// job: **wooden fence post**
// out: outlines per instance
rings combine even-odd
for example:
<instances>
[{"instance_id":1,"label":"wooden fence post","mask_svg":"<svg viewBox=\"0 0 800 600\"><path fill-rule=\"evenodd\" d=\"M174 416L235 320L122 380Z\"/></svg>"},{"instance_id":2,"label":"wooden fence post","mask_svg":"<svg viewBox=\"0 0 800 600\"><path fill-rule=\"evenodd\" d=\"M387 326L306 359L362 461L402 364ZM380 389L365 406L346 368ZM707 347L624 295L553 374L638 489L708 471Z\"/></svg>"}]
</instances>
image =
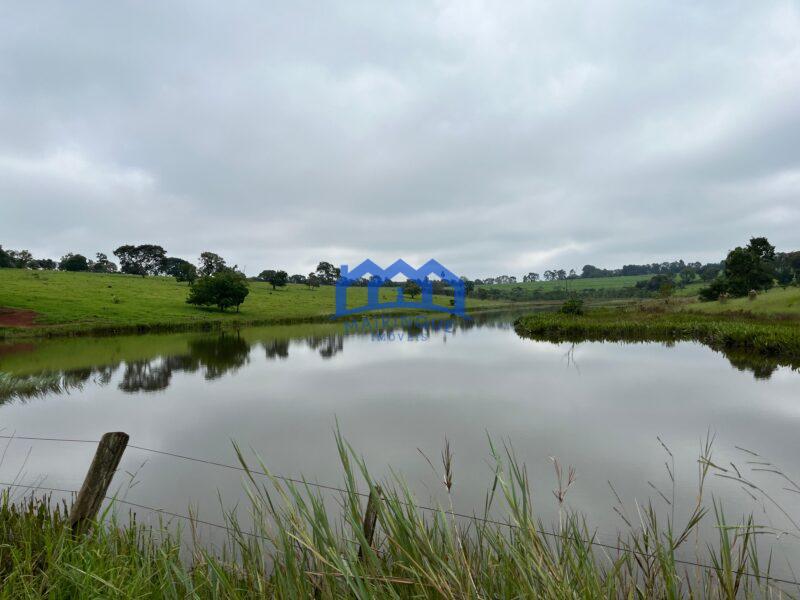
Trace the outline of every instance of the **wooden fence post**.
<instances>
[{"instance_id":1,"label":"wooden fence post","mask_svg":"<svg viewBox=\"0 0 800 600\"><path fill-rule=\"evenodd\" d=\"M372 547L378 513L378 504L382 491L380 486L374 486L370 492L364 517L363 528L363 532L367 546L361 545L359 552L359 559L363 559L366 553L366 549Z\"/></svg>"},{"instance_id":2,"label":"wooden fence post","mask_svg":"<svg viewBox=\"0 0 800 600\"><path fill-rule=\"evenodd\" d=\"M77 534L85 532L87 527L96 517L105 498L115 472L119 464L129 439L128 434L123 432L110 432L103 435L76 500L70 511L70 522L73 533Z\"/></svg>"}]
</instances>

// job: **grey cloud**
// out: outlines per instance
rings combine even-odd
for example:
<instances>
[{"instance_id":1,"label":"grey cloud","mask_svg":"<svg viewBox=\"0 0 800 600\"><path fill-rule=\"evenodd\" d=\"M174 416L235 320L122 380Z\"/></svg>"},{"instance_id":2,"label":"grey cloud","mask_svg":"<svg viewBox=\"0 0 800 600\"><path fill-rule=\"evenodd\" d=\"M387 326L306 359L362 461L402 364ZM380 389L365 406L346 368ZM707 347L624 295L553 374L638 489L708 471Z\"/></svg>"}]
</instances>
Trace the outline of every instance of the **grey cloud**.
<instances>
[{"instance_id":1,"label":"grey cloud","mask_svg":"<svg viewBox=\"0 0 800 600\"><path fill-rule=\"evenodd\" d=\"M604 266L677 258L712 260L753 233L767 235L783 250L796 246L800 183L800 10L795 2L734 2L718 4L609 2L594 3L414 2L384 5L372 2L310 3L69 3L11 4L0 26L0 243L55 257L67 251L106 252L127 241L155 241L189 259L210 248L253 272L272 265L305 273L323 258L335 263L436 257L455 270L473 276L593 264Z\"/></svg>"}]
</instances>

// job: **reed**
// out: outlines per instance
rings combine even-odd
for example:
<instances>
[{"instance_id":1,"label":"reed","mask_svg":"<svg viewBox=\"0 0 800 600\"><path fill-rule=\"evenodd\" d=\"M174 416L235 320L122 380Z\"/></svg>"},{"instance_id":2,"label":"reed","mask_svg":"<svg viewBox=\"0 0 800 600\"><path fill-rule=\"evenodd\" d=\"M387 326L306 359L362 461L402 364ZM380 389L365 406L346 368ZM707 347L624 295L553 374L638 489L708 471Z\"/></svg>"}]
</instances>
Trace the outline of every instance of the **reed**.
<instances>
[{"instance_id":1,"label":"reed","mask_svg":"<svg viewBox=\"0 0 800 600\"><path fill-rule=\"evenodd\" d=\"M652 504L637 507L638 519L631 519L614 548L599 543L583 517L567 508L564 499L575 476L556 463L560 520L551 530L536 518L528 475L509 447L490 447L494 476L481 517L502 512L504 520L465 519L452 514L449 504L429 512L414 505L416 500L399 475L379 483L372 479L362 459L337 435L345 483L338 509L332 511L319 489L251 471L239 450L254 526L246 531L232 512L227 515L228 538L217 552L192 542L182 531L163 523L155 527L138 524L134 516L123 523L114 516L113 504L88 536L75 537L69 530L66 505L53 505L48 498L16 500L5 491L0 502L0 598L265 598L585 598L778 597L787 585L771 578L759 561L754 537L758 530L749 516L731 525L716 501L709 512L702 485L713 465L709 444L701 457L697 503L684 518L658 515ZM363 521L365 498L355 487L362 479L377 496L377 532L373 543L366 539ZM719 535L715 543L695 544L700 523L713 518ZM447 446L442 457L442 484L449 492L454 480L452 453Z\"/></svg>"}]
</instances>

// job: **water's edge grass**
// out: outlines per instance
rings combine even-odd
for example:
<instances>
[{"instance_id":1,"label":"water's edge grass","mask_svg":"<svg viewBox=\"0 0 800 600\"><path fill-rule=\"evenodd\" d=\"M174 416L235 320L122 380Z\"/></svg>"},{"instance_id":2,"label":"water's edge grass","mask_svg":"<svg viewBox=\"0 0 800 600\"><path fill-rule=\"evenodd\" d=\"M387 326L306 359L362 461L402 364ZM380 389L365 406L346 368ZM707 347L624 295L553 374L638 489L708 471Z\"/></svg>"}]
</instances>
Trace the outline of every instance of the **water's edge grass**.
<instances>
[{"instance_id":1,"label":"water's edge grass","mask_svg":"<svg viewBox=\"0 0 800 600\"><path fill-rule=\"evenodd\" d=\"M177 333L197 331L223 331L251 327L292 325L321 323L344 322L333 313L328 313L299 317L278 317L251 319L247 318L221 319L210 318L193 321L118 324L92 324L78 323L41 326L26 328L0 327L0 340L5 340L91 336L98 337L139 334ZM513 310L543 308L551 308L561 304L557 302L536 302L507 304L483 307L474 307L469 310L469 314L483 314ZM363 317L400 317L409 315L428 314L424 311L396 311L385 310L365 313ZM448 318L440 312L429 312L432 316Z\"/></svg>"},{"instance_id":2,"label":"water's edge grass","mask_svg":"<svg viewBox=\"0 0 800 600\"><path fill-rule=\"evenodd\" d=\"M337 435L345 482L335 510L312 485L288 482L271 476L264 465L252 471L236 448L243 467L253 528L245 530L232 512L227 515L227 541L215 550L197 543L193 525L189 541L164 523L152 526L110 516L96 525L88 536L75 537L68 528L66 505L54 505L43 499L12 500L7 489L0 500L0 598L188 598L580 598L774 597L783 593L789 583L772 578L768 564L760 563L755 539L758 528L751 517L728 523L718 501L705 499L704 482L713 465L710 442L701 450L697 500L680 516L658 514L652 504L637 505L638 519L631 520L612 544L602 543L581 515L570 510L564 501L573 476L558 481L558 522L546 527L534 514L530 479L510 448L497 449L490 443L493 478L487 491L484 512L469 520L452 515L452 499L431 510L422 510L400 475L379 483L371 478L363 460ZM370 545L363 521L366 488L377 497L377 534ZM446 445L442 458L441 481L447 498L451 498L452 458ZM710 520L716 539L697 545L696 539L701 523ZM500 509L503 520L481 520ZM367 483L358 491L357 480Z\"/></svg>"}]
</instances>

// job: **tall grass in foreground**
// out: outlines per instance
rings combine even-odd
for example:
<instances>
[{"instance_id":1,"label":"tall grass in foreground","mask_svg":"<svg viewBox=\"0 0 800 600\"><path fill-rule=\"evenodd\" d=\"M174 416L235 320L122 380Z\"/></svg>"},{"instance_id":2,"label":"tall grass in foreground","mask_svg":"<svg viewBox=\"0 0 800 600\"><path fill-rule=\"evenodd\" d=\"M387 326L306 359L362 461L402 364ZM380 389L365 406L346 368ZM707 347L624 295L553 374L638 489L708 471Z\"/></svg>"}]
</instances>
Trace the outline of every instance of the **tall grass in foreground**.
<instances>
[{"instance_id":1,"label":"tall grass in foreground","mask_svg":"<svg viewBox=\"0 0 800 600\"><path fill-rule=\"evenodd\" d=\"M566 509L564 499L573 477L558 469L560 518L550 530L536 519L528 475L508 448L502 454L492 448L495 478L486 496L485 515L504 508L506 523L455 518L448 506L431 512L414 507L415 499L399 475L381 483L382 501L378 503L378 533L371 547L363 534L364 497L356 492L356 481L362 477L376 493L379 485L369 475L363 461L337 436L345 482L339 510L333 515L318 489L247 471L246 483L254 529L244 532L233 512L228 515L229 538L216 553L194 542L193 527L182 533L166 527L117 522L112 513L89 536L74 539L65 520L66 506L33 499L15 503L6 491L0 503L0 598L262 598L579 598L781 597L780 584L769 579L759 561L754 540L757 529L750 518L729 525L716 502L708 513L702 487L712 464L709 456L701 456L697 503L683 519L671 515L661 518L652 506L642 506L617 544L627 551L600 546L582 517ZM709 545L698 543L698 528L705 519L715 519L719 538ZM448 495L453 481L451 454L447 448L442 456L442 484ZM680 561L687 558L710 566L704 569Z\"/></svg>"}]
</instances>

